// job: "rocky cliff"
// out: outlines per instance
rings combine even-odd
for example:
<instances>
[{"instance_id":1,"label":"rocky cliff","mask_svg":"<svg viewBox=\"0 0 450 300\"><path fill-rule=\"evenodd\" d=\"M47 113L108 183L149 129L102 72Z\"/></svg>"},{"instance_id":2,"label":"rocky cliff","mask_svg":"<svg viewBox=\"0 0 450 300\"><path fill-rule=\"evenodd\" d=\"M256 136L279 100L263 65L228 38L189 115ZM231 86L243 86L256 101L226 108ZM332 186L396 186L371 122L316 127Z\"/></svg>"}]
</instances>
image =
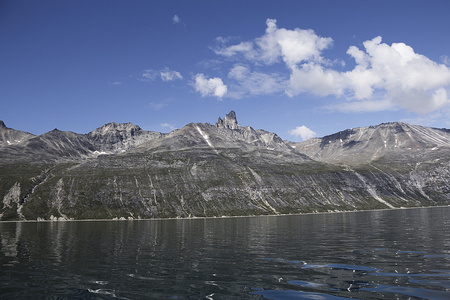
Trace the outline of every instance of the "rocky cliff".
<instances>
[{"instance_id":1,"label":"rocky cliff","mask_svg":"<svg viewBox=\"0 0 450 300\"><path fill-rule=\"evenodd\" d=\"M135 125L110 123L85 135L68 132L54 131L30 139L19 145L0 145L0 219L94 219L192 217L297 213L373 209L419 206L446 205L450 203L450 134L448 130L428 128L400 123L381 124L373 127L353 129L333 135L296 144L284 141L276 134L239 125L233 111L213 124L193 123L167 134L144 131Z\"/></svg>"}]
</instances>

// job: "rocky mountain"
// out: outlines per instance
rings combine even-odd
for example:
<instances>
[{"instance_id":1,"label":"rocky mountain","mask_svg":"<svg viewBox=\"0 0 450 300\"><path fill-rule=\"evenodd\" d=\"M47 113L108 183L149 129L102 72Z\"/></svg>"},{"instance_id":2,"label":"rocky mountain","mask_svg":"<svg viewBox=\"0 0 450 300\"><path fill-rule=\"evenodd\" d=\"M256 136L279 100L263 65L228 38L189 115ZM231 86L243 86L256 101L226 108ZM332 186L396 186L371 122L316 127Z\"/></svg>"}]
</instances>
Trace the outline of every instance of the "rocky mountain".
<instances>
[{"instance_id":1,"label":"rocky mountain","mask_svg":"<svg viewBox=\"0 0 450 300\"><path fill-rule=\"evenodd\" d=\"M450 201L450 156L449 131L399 123L390 123L372 127L353 129L322 138L299 143L285 142L274 133L239 125L233 111L213 124L191 123L168 134L143 131L137 125L109 123L85 135L55 130L16 145L4 145L0 147L0 219L95 219L191 217L274 214L338 211L438 205L448 205Z\"/></svg>"},{"instance_id":2,"label":"rocky mountain","mask_svg":"<svg viewBox=\"0 0 450 300\"><path fill-rule=\"evenodd\" d=\"M0 145L0 161L15 161L20 160L24 161L45 162L57 162L82 160L98 156L104 154L113 154L123 152L136 147L143 143L153 139L161 138L165 134L142 130L139 126L128 123L124 124L109 123L87 134L79 134L72 132L55 129L39 136L23 133L12 129L4 130L6 136L12 136L11 132L16 132L16 136L22 133L22 137L19 142Z\"/></svg>"},{"instance_id":3,"label":"rocky mountain","mask_svg":"<svg viewBox=\"0 0 450 300\"><path fill-rule=\"evenodd\" d=\"M116 123L109 123L87 134L88 139L92 142L95 149L102 154L109 154L123 152L136 147L149 140L160 138L164 136L164 134L160 133L142 130L139 126L129 123L123 124Z\"/></svg>"},{"instance_id":4,"label":"rocky mountain","mask_svg":"<svg viewBox=\"0 0 450 300\"><path fill-rule=\"evenodd\" d=\"M12 129L7 127L6 126L4 122L0 120L0 147L5 146L19 144L26 141L27 140L34 137L34 135L33 134L17 130Z\"/></svg>"},{"instance_id":5,"label":"rocky mountain","mask_svg":"<svg viewBox=\"0 0 450 300\"><path fill-rule=\"evenodd\" d=\"M382 157L388 155L392 156L397 154L402 156L419 155L423 155L441 148L446 149L450 147L450 130L446 129L439 129L397 122L392 123L385 123L380 125L361 128L350 129L343 131L321 138L316 138L300 143L292 143L291 145L297 150L308 155L312 158L321 161L326 162L356 165L369 163Z\"/></svg>"}]
</instances>

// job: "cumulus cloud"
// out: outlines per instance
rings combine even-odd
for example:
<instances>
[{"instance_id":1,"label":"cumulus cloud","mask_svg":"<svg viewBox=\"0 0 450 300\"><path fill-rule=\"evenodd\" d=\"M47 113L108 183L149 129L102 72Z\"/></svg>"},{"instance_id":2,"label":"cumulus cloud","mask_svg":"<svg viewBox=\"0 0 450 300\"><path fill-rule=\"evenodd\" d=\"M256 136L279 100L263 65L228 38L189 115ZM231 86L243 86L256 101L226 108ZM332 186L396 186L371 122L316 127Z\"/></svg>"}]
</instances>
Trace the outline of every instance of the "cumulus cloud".
<instances>
[{"instance_id":1,"label":"cumulus cloud","mask_svg":"<svg viewBox=\"0 0 450 300\"><path fill-rule=\"evenodd\" d=\"M364 42L363 49L351 45L346 52L355 62L354 69L343 71L332 67L336 62L326 58L323 52L333 46L333 38L318 36L313 30L296 28L292 30L277 27L276 20L267 18L265 34L250 41L245 41L232 45L226 45L231 39L217 38L217 45L213 50L218 55L238 61L229 71L228 79L236 82L230 86L229 95L248 95L269 94L277 92L285 92L290 98L304 93L308 93L319 96L334 96L344 101L339 110L352 111L373 111L402 109L418 113L428 113L442 108L450 103L448 94L450 90L450 69L448 65L448 57L443 56L441 65L423 55L416 53L412 47L402 43L394 43L390 45L383 43L380 36ZM262 68L282 63L285 67L286 74L266 72ZM259 71L251 71L244 62L257 66Z\"/></svg>"},{"instance_id":2,"label":"cumulus cloud","mask_svg":"<svg viewBox=\"0 0 450 300\"><path fill-rule=\"evenodd\" d=\"M446 89L450 84L450 69L443 64L439 64L420 54L415 53L413 48L403 43L394 43L390 45L381 42L383 38L379 36L371 40L364 42L365 52L353 46L346 52L355 59L356 65L354 69L342 74L346 88L352 92L355 99L371 99L375 91L383 91L385 100L390 98L392 105L411 111L419 113L426 113L440 108L449 103Z\"/></svg>"},{"instance_id":3,"label":"cumulus cloud","mask_svg":"<svg viewBox=\"0 0 450 300\"><path fill-rule=\"evenodd\" d=\"M307 127L303 125L296 127L296 128L289 131L289 134L296 137L299 137L304 141L314 137L317 135L316 132L313 131Z\"/></svg>"},{"instance_id":4,"label":"cumulus cloud","mask_svg":"<svg viewBox=\"0 0 450 300\"><path fill-rule=\"evenodd\" d=\"M297 28L293 30L281 29L277 28L276 19L267 19L266 24L267 26L266 33L253 41L242 42L236 45L227 46L223 43L228 39L219 38L220 45L214 49L216 54L229 57L241 54L248 60L263 63L269 65L279 62L280 58L289 66L293 66L303 61L323 61L321 51L331 46L333 41L330 37L324 38L316 35L314 31L309 29L305 30Z\"/></svg>"},{"instance_id":5,"label":"cumulus cloud","mask_svg":"<svg viewBox=\"0 0 450 300\"><path fill-rule=\"evenodd\" d=\"M203 97L210 96L214 96L220 98L222 98L227 92L227 85L224 84L221 78L216 77L207 79L204 74L200 73L194 77L195 82L194 83L195 90L196 89Z\"/></svg>"},{"instance_id":6,"label":"cumulus cloud","mask_svg":"<svg viewBox=\"0 0 450 300\"><path fill-rule=\"evenodd\" d=\"M318 96L325 96L332 95L341 96L344 92L345 87L343 83L341 74L337 71L331 69L327 69L320 65L313 63L307 63L309 64L304 64L300 67L293 66L290 76L289 85L286 90L286 94L292 97L301 93L309 92Z\"/></svg>"}]
</instances>

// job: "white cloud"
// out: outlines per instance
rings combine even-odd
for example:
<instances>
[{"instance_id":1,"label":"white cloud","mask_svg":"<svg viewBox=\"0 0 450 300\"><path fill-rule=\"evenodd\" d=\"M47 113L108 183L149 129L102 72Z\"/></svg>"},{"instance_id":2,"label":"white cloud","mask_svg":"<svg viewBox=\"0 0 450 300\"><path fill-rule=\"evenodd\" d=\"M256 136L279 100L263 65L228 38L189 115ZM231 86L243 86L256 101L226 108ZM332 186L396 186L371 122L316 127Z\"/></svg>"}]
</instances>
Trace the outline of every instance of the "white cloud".
<instances>
[{"instance_id":1,"label":"white cloud","mask_svg":"<svg viewBox=\"0 0 450 300\"><path fill-rule=\"evenodd\" d=\"M276 56L281 56L287 66L292 67L302 62L309 61L322 62L321 51L328 48L332 45L333 41L330 37L325 38L317 35L312 29L305 30L297 28L293 30L288 30L283 28L278 29L276 25L276 20L272 19L268 19L266 22L267 25L266 34L260 38L256 40L256 42L262 51L261 59L269 59L269 61L274 61Z\"/></svg>"},{"instance_id":2,"label":"white cloud","mask_svg":"<svg viewBox=\"0 0 450 300\"><path fill-rule=\"evenodd\" d=\"M253 54L252 54L254 50L253 48L253 44L250 42L241 42L241 43L227 47L218 48L214 50L216 54L225 56L230 57L236 55L240 53L244 54L248 59L253 59ZM216 39L219 41L223 42L223 39Z\"/></svg>"},{"instance_id":3,"label":"white cloud","mask_svg":"<svg viewBox=\"0 0 450 300\"><path fill-rule=\"evenodd\" d=\"M389 111L396 110L396 107L392 103L390 99L380 99L376 100L366 100L346 102L328 106L322 107L328 110L335 111L346 112L357 113L366 112L370 112Z\"/></svg>"},{"instance_id":4,"label":"white cloud","mask_svg":"<svg viewBox=\"0 0 450 300\"><path fill-rule=\"evenodd\" d=\"M156 71L152 69L146 69L148 70L143 70L141 76L142 77L141 80L146 81L151 81L156 80L156 79L158 76L158 71Z\"/></svg>"},{"instance_id":5,"label":"white cloud","mask_svg":"<svg viewBox=\"0 0 450 300\"><path fill-rule=\"evenodd\" d=\"M244 66L240 65L235 65L229 72L228 77L236 82L230 88L229 97L240 98L247 95L266 95L281 92L285 89L285 84L286 80L276 73L266 73L254 71L253 72L248 68Z\"/></svg>"},{"instance_id":6,"label":"white cloud","mask_svg":"<svg viewBox=\"0 0 450 300\"><path fill-rule=\"evenodd\" d=\"M186 26L186 25L180 17L176 14L172 17L172 20L173 24L180 24L184 26L185 28Z\"/></svg>"},{"instance_id":7,"label":"white cloud","mask_svg":"<svg viewBox=\"0 0 450 300\"><path fill-rule=\"evenodd\" d=\"M356 100L372 100L375 91L383 91L385 99L390 99L391 105L418 113L426 113L441 108L449 103L446 90L450 85L450 69L443 64L439 64L422 55L415 53L413 48L403 43L394 43L390 46L381 42L383 38L379 37L364 42L365 52L353 46L346 52L356 60L356 65L354 69L342 74L346 88Z\"/></svg>"},{"instance_id":8,"label":"white cloud","mask_svg":"<svg viewBox=\"0 0 450 300\"><path fill-rule=\"evenodd\" d=\"M341 61L328 59L323 55L323 51L332 47L334 39L317 35L313 30L296 28L292 30L277 27L277 20L267 18L265 34L250 41L239 42L232 45L228 44L234 39L220 37L216 39L217 45L213 50L217 55L235 60L235 65L229 70L228 77L230 81L228 96L238 98L250 95L265 95L284 92L292 98L303 93L309 93L320 97L335 96L341 104L334 106L338 110L352 112L395 110L401 109L422 114L442 109L450 104L450 69L448 56L441 56L441 64L433 61L423 55L416 53L412 47L403 43L394 43L390 45L383 43L380 36L364 42L362 50L353 45L348 48L347 53L356 63L353 69L343 71L332 67L338 64L341 69L346 65ZM281 63L285 68L284 74L272 72L274 65ZM252 71L249 65L253 66L258 71Z\"/></svg>"},{"instance_id":9,"label":"white cloud","mask_svg":"<svg viewBox=\"0 0 450 300\"><path fill-rule=\"evenodd\" d=\"M116 82L108 82L108 85L118 86L122 85L122 82L118 81L114 81Z\"/></svg>"},{"instance_id":10,"label":"white cloud","mask_svg":"<svg viewBox=\"0 0 450 300\"><path fill-rule=\"evenodd\" d=\"M331 95L342 96L345 87L340 73L331 69L324 68L320 65L312 63L308 64L303 64L300 68L296 67L293 67L291 72L289 86L286 91L287 95L292 97L301 93L309 92L318 96L326 96Z\"/></svg>"},{"instance_id":11,"label":"white cloud","mask_svg":"<svg viewBox=\"0 0 450 300\"><path fill-rule=\"evenodd\" d=\"M172 131L176 129L177 128L173 125L168 123L162 123L161 125L160 123L160 127L166 130Z\"/></svg>"},{"instance_id":12,"label":"white cloud","mask_svg":"<svg viewBox=\"0 0 450 300\"><path fill-rule=\"evenodd\" d=\"M171 70L167 67L163 69L158 71L153 69L148 69L143 71L141 75L141 79L139 80L146 81L153 81L159 78L163 81L170 81L179 80L183 79L183 76L177 71Z\"/></svg>"},{"instance_id":13,"label":"white cloud","mask_svg":"<svg viewBox=\"0 0 450 300\"><path fill-rule=\"evenodd\" d=\"M295 137L299 137L304 141L314 137L317 135L316 133L307 127L303 125L295 128L296 129L289 130L289 134L295 136Z\"/></svg>"},{"instance_id":14,"label":"white cloud","mask_svg":"<svg viewBox=\"0 0 450 300\"><path fill-rule=\"evenodd\" d=\"M236 45L224 46L228 39L221 38L217 39L221 45L214 50L216 54L230 57L241 53L247 60L262 63L269 65L278 62L280 58L289 66L291 67L304 61L322 61L321 51L331 46L333 41L331 38L325 38L317 36L312 29L305 30L297 28L293 30L288 30L283 28L278 29L276 25L276 20L272 19L267 19L266 24L267 26L266 33L253 41L242 42Z\"/></svg>"},{"instance_id":15,"label":"white cloud","mask_svg":"<svg viewBox=\"0 0 450 300\"><path fill-rule=\"evenodd\" d=\"M346 96L348 101L342 104L338 109L351 112L358 111L373 111L390 110L400 108L418 113L428 113L449 104L446 88L450 85L450 69L444 65L434 62L422 55L415 53L412 47L401 43L394 43L390 46L381 42L381 36L363 43L365 52L352 45L346 52L355 59L356 65L352 71L340 72L323 66L314 61L304 63L299 67L292 68L289 88L286 94L293 96L306 92L321 96L333 95L338 96Z\"/></svg>"},{"instance_id":16,"label":"white cloud","mask_svg":"<svg viewBox=\"0 0 450 300\"><path fill-rule=\"evenodd\" d=\"M172 19L173 23L176 24L180 23L181 21L181 20L178 15L175 14Z\"/></svg>"},{"instance_id":17,"label":"white cloud","mask_svg":"<svg viewBox=\"0 0 450 300\"><path fill-rule=\"evenodd\" d=\"M179 72L165 68L164 70L160 71L160 75L162 80L164 81L168 81L179 80L183 79L182 75Z\"/></svg>"},{"instance_id":18,"label":"white cloud","mask_svg":"<svg viewBox=\"0 0 450 300\"><path fill-rule=\"evenodd\" d=\"M171 104L169 103L173 102L173 99L171 98L166 98L166 99L159 101L155 102L155 101L150 102L149 105L150 108L156 111L160 110L169 105Z\"/></svg>"},{"instance_id":19,"label":"white cloud","mask_svg":"<svg viewBox=\"0 0 450 300\"><path fill-rule=\"evenodd\" d=\"M156 110L160 110L166 106L167 106L167 103L163 102L150 102L149 104L150 108L153 108L151 109L158 111Z\"/></svg>"},{"instance_id":20,"label":"white cloud","mask_svg":"<svg viewBox=\"0 0 450 300\"><path fill-rule=\"evenodd\" d=\"M216 77L207 79L204 75L205 74L198 73L200 74L195 75L194 80L195 78L194 88L195 86L196 91L200 92L203 97L210 96L215 96L219 98L222 98L227 92L227 85L224 84L221 78Z\"/></svg>"}]
</instances>

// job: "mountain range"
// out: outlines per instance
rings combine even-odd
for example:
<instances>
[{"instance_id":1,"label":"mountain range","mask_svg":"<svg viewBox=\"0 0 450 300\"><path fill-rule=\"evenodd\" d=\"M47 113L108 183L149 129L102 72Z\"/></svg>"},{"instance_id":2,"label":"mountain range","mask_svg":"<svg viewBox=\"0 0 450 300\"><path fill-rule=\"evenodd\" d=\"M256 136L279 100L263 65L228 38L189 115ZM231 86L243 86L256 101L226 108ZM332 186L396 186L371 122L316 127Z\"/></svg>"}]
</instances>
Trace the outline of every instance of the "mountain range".
<instances>
[{"instance_id":1,"label":"mountain range","mask_svg":"<svg viewBox=\"0 0 450 300\"><path fill-rule=\"evenodd\" d=\"M283 140L275 133L238 125L236 113L232 111L215 124L191 123L167 134L142 130L139 126L128 123L109 123L85 135L55 129L39 136L9 128L0 120L0 220L126 219L197 217L209 217L342 211L445 205L450 204L450 130L433 128L397 122L345 130L331 135L298 143Z\"/></svg>"}]
</instances>

